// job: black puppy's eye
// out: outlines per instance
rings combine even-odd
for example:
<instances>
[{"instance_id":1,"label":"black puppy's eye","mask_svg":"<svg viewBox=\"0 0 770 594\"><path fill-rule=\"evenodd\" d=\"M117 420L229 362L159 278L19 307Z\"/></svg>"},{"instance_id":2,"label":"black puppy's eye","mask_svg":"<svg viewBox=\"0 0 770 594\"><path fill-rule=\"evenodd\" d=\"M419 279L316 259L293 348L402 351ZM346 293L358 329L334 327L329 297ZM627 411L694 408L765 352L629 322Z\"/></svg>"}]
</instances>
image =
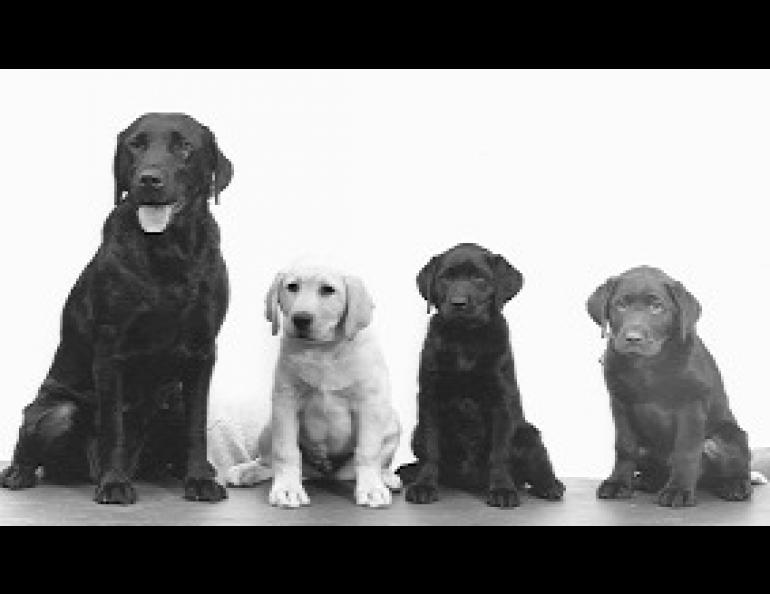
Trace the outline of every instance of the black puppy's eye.
<instances>
[{"instance_id":1,"label":"black puppy's eye","mask_svg":"<svg viewBox=\"0 0 770 594\"><path fill-rule=\"evenodd\" d=\"M615 302L615 307L620 311L627 309L627 305L625 301L621 300L619 300Z\"/></svg>"},{"instance_id":2,"label":"black puppy's eye","mask_svg":"<svg viewBox=\"0 0 770 594\"><path fill-rule=\"evenodd\" d=\"M179 146L179 151L183 158L187 159L193 151L193 146L190 142L186 141L182 141Z\"/></svg>"},{"instance_id":3,"label":"black puppy's eye","mask_svg":"<svg viewBox=\"0 0 770 594\"><path fill-rule=\"evenodd\" d=\"M146 142L146 138L140 134L129 140L128 145L132 148L136 149L140 149L144 147Z\"/></svg>"},{"instance_id":4,"label":"black puppy's eye","mask_svg":"<svg viewBox=\"0 0 770 594\"><path fill-rule=\"evenodd\" d=\"M286 285L287 290L290 292L297 292L299 289L299 284L295 282L291 282Z\"/></svg>"},{"instance_id":5,"label":"black puppy's eye","mask_svg":"<svg viewBox=\"0 0 770 594\"><path fill-rule=\"evenodd\" d=\"M320 288L320 294L325 296L333 294L337 291L336 290L333 286L329 285L322 285Z\"/></svg>"},{"instance_id":6,"label":"black puppy's eye","mask_svg":"<svg viewBox=\"0 0 770 594\"><path fill-rule=\"evenodd\" d=\"M664 308L663 309L663 305L659 302L652 302L649 307L650 311L654 314L658 314L662 312Z\"/></svg>"}]
</instances>

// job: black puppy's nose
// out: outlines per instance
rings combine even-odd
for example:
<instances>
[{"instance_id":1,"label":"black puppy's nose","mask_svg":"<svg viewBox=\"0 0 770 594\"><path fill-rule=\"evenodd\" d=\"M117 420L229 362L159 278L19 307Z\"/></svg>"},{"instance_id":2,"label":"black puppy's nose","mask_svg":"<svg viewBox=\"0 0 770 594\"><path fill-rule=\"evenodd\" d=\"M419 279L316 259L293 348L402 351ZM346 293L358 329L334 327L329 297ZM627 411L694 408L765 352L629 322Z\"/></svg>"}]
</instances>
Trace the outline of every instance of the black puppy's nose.
<instances>
[{"instance_id":1,"label":"black puppy's nose","mask_svg":"<svg viewBox=\"0 0 770 594\"><path fill-rule=\"evenodd\" d=\"M142 172L139 179L141 185L148 187L157 188L163 187L163 182L160 170L156 169L147 169Z\"/></svg>"},{"instance_id":2,"label":"black puppy's nose","mask_svg":"<svg viewBox=\"0 0 770 594\"><path fill-rule=\"evenodd\" d=\"M294 325L298 330L303 331L308 329L313 320L313 315L308 313L297 313L292 316L292 321Z\"/></svg>"},{"instance_id":3,"label":"black puppy's nose","mask_svg":"<svg viewBox=\"0 0 770 594\"><path fill-rule=\"evenodd\" d=\"M644 336L642 332L638 330L629 330L624 334L624 338L626 342L635 344L644 341Z\"/></svg>"},{"instance_id":4,"label":"black puppy's nose","mask_svg":"<svg viewBox=\"0 0 770 594\"><path fill-rule=\"evenodd\" d=\"M460 309L467 307L469 301L468 297L462 296L455 296L450 299L450 302L453 307Z\"/></svg>"}]
</instances>

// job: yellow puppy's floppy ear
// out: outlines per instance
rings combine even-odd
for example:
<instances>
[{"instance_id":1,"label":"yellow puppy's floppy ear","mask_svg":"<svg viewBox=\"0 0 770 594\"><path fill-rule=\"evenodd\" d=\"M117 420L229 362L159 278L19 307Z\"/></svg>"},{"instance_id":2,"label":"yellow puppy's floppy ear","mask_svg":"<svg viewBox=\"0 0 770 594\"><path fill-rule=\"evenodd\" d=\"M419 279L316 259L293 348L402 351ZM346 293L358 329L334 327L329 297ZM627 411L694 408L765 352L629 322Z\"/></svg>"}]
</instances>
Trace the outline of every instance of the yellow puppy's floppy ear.
<instances>
[{"instance_id":1,"label":"yellow puppy's floppy ear","mask_svg":"<svg viewBox=\"0 0 770 594\"><path fill-rule=\"evenodd\" d=\"M367 326L371 323L374 304L362 281L358 277L350 276L345 276L344 280L346 287L346 311L342 318L343 330L345 336L348 340L352 340L359 331Z\"/></svg>"},{"instance_id":2,"label":"yellow puppy's floppy ear","mask_svg":"<svg viewBox=\"0 0 770 594\"><path fill-rule=\"evenodd\" d=\"M672 284L666 284L666 288L677 306L681 336L683 341L686 341L688 334L695 332L695 326L701 314L701 307L699 302L679 281Z\"/></svg>"},{"instance_id":3,"label":"yellow puppy's floppy ear","mask_svg":"<svg viewBox=\"0 0 770 594\"><path fill-rule=\"evenodd\" d=\"M617 279L616 277L611 277L603 284L596 288L587 301L586 306L589 315L601 329L601 338L607 337L607 328L609 321L609 302L615 290Z\"/></svg>"},{"instance_id":4,"label":"yellow puppy's floppy ear","mask_svg":"<svg viewBox=\"0 0 770 594\"><path fill-rule=\"evenodd\" d=\"M274 336L278 334L280 327L280 320L281 314L279 310L279 295L285 275L283 272L279 272L275 277L266 295L265 302L265 314L266 318L272 325L272 335Z\"/></svg>"}]
</instances>

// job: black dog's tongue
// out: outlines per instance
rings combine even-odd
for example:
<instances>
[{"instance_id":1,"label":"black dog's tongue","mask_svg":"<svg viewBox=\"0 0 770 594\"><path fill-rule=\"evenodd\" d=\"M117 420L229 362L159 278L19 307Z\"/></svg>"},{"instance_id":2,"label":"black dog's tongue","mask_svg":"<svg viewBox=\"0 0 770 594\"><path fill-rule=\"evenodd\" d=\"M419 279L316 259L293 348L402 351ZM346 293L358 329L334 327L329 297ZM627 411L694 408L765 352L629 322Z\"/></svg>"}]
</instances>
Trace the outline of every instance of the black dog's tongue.
<instances>
[{"instance_id":1,"label":"black dog's tongue","mask_svg":"<svg viewBox=\"0 0 770 594\"><path fill-rule=\"evenodd\" d=\"M148 233L162 233L168 226L172 218L174 204L151 205L147 204L138 206L137 214L138 220L143 230Z\"/></svg>"}]
</instances>

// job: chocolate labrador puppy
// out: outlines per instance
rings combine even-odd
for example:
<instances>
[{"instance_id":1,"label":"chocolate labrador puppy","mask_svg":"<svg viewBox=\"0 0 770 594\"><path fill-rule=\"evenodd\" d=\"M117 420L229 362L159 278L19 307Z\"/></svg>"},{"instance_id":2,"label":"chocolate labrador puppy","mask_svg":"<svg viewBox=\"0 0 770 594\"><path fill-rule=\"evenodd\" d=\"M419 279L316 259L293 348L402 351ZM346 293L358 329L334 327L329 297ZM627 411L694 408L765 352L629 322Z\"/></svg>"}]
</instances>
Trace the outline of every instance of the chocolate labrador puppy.
<instances>
[{"instance_id":1,"label":"chocolate labrador puppy","mask_svg":"<svg viewBox=\"0 0 770 594\"><path fill-rule=\"evenodd\" d=\"M215 358L215 341L228 305L227 270L219 248L219 229L209 210L208 198L218 196L232 178L232 164L220 151L211 130L184 114L153 113L140 117L119 135L114 161L115 205L104 226L102 244L71 290L64 307L60 342L50 369L34 401L26 407L12 463L0 476L3 488L20 489L36 485L36 469L41 465L47 478L65 480L92 479L97 485L94 499L100 503L134 503L137 495L130 481L138 475L154 476L167 471L182 478L187 500L218 501L226 497L226 490L214 480L214 470L206 458L206 424L208 391Z\"/></svg>"},{"instance_id":2,"label":"chocolate labrador puppy","mask_svg":"<svg viewBox=\"0 0 770 594\"><path fill-rule=\"evenodd\" d=\"M474 244L464 243L432 258L418 274L417 283L421 296L438 311L431 319L421 355L419 375L418 422L412 437L412 449L419 462L403 465L397 472L407 485L405 496L411 503L430 503L438 500L438 484L473 490L486 490L487 505L508 508L520 505L517 489L528 484L532 494L555 501L563 496L564 486L555 476L538 430L525 420L516 378L507 322L501 313L502 307L520 291L523 281L522 275L502 257Z\"/></svg>"},{"instance_id":3,"label":"chocolate labrador puppy","mask_svg":"<svg viewBox=\"0 0 770 594\"><path fill-rule=\"evenodd\" d=\"M611 474L598 488L597 497L607 499L631 497L635 488L658 493L658 503L664 507L694 506L696 486L700 483L725 500L747 500L751 494L748 439L731 412L721 377L714 360L694 329L702 307L683 285L656 268L641 266L612 277L594 291L587 303L588 314L602 329L602 336L609 335L603 362L605 380L611 399L611 408L616 430L615 446L616 460Z\"/></svg>"}]
</instances>

